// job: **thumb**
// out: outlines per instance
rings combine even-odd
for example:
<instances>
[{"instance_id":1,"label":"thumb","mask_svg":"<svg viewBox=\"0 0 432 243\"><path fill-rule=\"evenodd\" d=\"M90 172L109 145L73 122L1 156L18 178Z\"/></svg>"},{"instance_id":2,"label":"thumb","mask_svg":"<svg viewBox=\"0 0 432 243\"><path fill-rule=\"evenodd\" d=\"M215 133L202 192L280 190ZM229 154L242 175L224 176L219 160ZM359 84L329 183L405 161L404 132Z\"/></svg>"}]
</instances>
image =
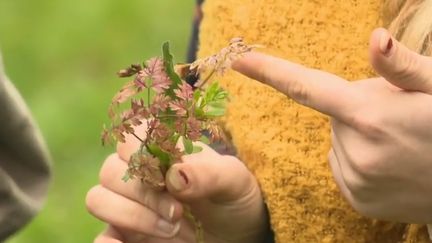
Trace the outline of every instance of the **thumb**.
<instances>
[{"instance_id":1,"label":"thumb","mask_svg":"<svg viewBox=\"0 0 432 243\"><path fill-rule=\"evenodd\" d=\"M372 34L370 42L370 54L371 64L378 73L392 84L404 90L419 91L432 94L432 58L421 55L412 51L394 39L387 30L380 28L375 30Z\"/></svg>"},{"instance_id":2,"label":"thumb","mask_svg":"<svg viewBox=\"0 0 432 243\"><path fill-rule=\"evenodd\" d=\"M186 202L190 202L203 199L207 199L216 202L227 202L234 201L241 198L252 191L257 185L255 180L244 164L235 157L219 154L203 143L196 143L204 149L200 152L182 157L183 162L175 164L171 167L167 173L166 180L168 191L175 197Z\"/></svg>"}]
</instances>

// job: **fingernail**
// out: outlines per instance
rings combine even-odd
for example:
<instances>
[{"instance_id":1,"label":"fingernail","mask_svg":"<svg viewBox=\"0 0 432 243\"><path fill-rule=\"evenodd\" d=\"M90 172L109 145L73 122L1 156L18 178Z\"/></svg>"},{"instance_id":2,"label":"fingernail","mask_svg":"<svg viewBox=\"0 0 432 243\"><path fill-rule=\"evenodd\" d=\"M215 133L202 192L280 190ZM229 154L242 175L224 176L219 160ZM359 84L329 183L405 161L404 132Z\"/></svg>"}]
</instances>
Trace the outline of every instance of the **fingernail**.
<instances>
[{"instance_id":1,"label":"fingernail","mask_svg":"<svg viewBox=\"0 0 432 243\"><path fill-rule=\"evenodd\" d=\"M168 218L169 216L169 220L172 220L174 216L175 207L174 204L171 204L169 211Z\"/></svg>"},{"instance_id":2,"label":"fingernail","mask_svg":"<svg viewBox=\"0 0 432 243\"><path fill-rule=\"evenodd\" d=\"M380 38L380 42L379 47L382 54L386 56L390 55L390 53L393 47L393 40L391 36L388 32L386 32L382 34Z\"/></svg>"},{"instance_id":3,"label":"fingernail","mask_svg":"<svg viewBox=\"0 0 432 243\"><path fill-rule=\"evenodd\" d=\"M170 201L172 200L161 200L161 201L158 207L158 211L159 211L161 216L165 219L171 222L172 222L174 216L175 208L175 204Z\"/></svg>"},{"instance_id":4,"label":"fingernail","mask_svg":"<svg viewBox=\"0 0 432 243\"><path fill-rule=\"evenodd\" d=\"M175 235L178 231L180 227L180 222L178 222L175 224L173 224L163 219L158 219L157 223L156 224L157 229L161 234L171 236L171 235Z\"/></svg>"},{"instance_id":5,"label":"fingernail","mask_svg":"<svg viewBox=\"0 0 432 243\"><path fill-rule=\"evenodd\" d=\"M181 170L175 169L174 168L168 176L168 179L173 188L177 191L182 191L186 189L189 185L189 180L185 172Z\"/></svg>"}]
</instances>

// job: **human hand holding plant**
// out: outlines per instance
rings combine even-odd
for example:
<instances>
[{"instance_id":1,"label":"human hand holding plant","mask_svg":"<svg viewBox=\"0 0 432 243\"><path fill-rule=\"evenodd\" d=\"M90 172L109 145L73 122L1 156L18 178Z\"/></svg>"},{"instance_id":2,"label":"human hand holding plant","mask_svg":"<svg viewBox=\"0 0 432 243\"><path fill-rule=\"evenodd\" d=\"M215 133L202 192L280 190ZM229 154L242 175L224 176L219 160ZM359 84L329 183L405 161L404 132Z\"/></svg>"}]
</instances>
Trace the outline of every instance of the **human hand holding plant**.
<instances>
[{"instance_id":1,"label":"human hand holding plant","mask_svg":"<svg viewBox=\"0 0 432 243\"><path fill-rule=\"evenodd\" d=\"M107 230L97 237L96 243L120 242L125 243L187 243L196 242L195 225L187 218L183 217L184 205L189 207L194 217L202 223L205 243L261 243L268 232L268 218L260 191L255 179L242 162L232 156L220 155L205 144L196 144L204 149L200 152L183 156L182 163L176 163L169 169L165 180L167 191L156 191L138 180L131 180L125 184L121 179L128 167L127 162L129 156L139 148L140 144L132 135L126 135L126 143L119 143L117 153L108 157L103 166L100 173L100 184L90 190L87 197L87 205L91 213L110 225ZM140 133L145 129L143 124L135 130Z\"/></svg>"},{"instance_id":2,"label":"human hand holding plant","mask_svg":"<svg viewBox=\"0 0 432 243\"><path fill-rule=\"evenodd\" d=\"M214 118L224 114L227 94L216 82L208 84L215 74L222 74L230 65L232 61L253 48L243 43L239 37L231 41L230 45L211 57L199 60L189 65L174 66L167 42L163 47L163 58L152 58L143 65L132 65L128 68L119 72L120 77L135 76L133 81L126 84L115 96L109 109L109 115L113 123L103 131L102 142L119 141L118 154L108 157L101 171L101 184L90 191L87 197L87 205L90 212L111 225L106 232L97 239L101 242L110 242L115 239L122 242L194 242L193 238L200 242L221 242L259 242L267 231L268 223L264 205L256 181L241 162L233 156L221 156L206 145L210 141L203 134L204 130L209 132L211 142L222 136ZM201 75L195 90L185 82L184 75ZM120 180L121 174L124 181L135 179L126 184ZM130 107L124 107L125 102L130 102ZM172 240L161 240L175 236ZM198 139L205 143L197 143Z\"/></svg>"}]
</instances>

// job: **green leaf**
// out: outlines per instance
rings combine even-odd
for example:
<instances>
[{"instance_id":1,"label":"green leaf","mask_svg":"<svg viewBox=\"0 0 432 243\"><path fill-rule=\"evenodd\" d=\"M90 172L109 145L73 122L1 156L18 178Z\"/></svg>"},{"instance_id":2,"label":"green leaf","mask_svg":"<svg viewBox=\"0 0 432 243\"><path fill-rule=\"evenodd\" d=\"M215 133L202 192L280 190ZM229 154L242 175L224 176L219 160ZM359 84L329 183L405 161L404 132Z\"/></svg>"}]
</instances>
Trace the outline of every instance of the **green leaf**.
<instances>
[{"instance_id":1,"label":"green leaf","mask_svg":"<svg viewBox=\"0 0 432 243\"><path fill-rule=\"evenodd\" d=\"M142 93L142 97L145 105L148 106L152 104L155 96L156 96L156 92L152 87L153 80L151 79L146 79L146 81L145 81L148 88L144 88L146 89L141 92Z\"/></svg>"},{"instance_id":2,"label":"green leaf","mask_svg":"<svg viewBox=\"0 0 432 243\"><path fill-rule=\"evenodd\" d=\"M194 111L195 116L198 118L205 118L205 114L206 115L203 109L199 107L196 107Z\"/></svg>"},{"instance_id":3,"label":"green leaf","mask_svg":"<svg viewBox=\"0 0 432 243\"><path fill-rule=\"evenodd\" d=\"M193 153L193 149L194 147L193 142L189 139L185 137L182 138L184 147L186 154L189 154Z\"/></svg>"},{"instance_id":4,"label":"green leaf","mask_svg":"<svg viewBox=\"0 0 432 243\"><path fill-rule=\"evenodd\" d=\"M162 117L158 119L161 120L159 121L166 125L171 129L174 129L175 123L176 119L177 120L175 112L169 109L164 112L159 113L159 115Z\"/></svg>"},{"instance_id":5,"label":"green leaf","mask_svg":"<svg viewBox=\"0 0 432 243\"><path fill-rule=\"evenodd\" d=\"M225 100L221 100L219 101L212 101L207 104L208 107L217 108L224 108L226 107L226 103Z\"/></svg>"},{"instance_id":6,"label":"green leaf","mask_svg":"<svg viewBox=\"0 0 432 243\"><path fill-rule=\"evenodd\" d=\"M223 116L225 113L226 109L226 105L224 100L220 101L215 101L209 102L205 108L205 116L216 117Z\"/></svg>"},{"instance_id":7,"label":"green leaf","mask_svg":"<svg viewBox=\"0 0 432 243\"><path fill-rule=\"evenodd\" d=\"M214 96L215 100L223 100L227 98L228 96L228 92L220 88L216 93L215 98Z\"/></svg>"},{"instance_id":8,"label":"green leaf","mask_svg":"<svg viewBox=\"0 0 432 243\"><path fill-rule=\"evenodd\" d=\"M218 89L219 89L218 84L217 82L213 82L207 89L206 91L205 98L206 101L209 101L213 100L217 93Z\"/></svg>"},{"instance_id":9,"label":"green leaf","mask_svg":"<svg viewBox=\"0 0 432 243\"><path fill-rule=\"evenodd\" d=\"M195 146L194 144L192 153L197 153L202 151L204 149L200 146Z\"/></svg>"},{"instance_id":10,"label":"green leaf","mask_svg":"<svg viewBox=\"0 0 432 243\"><path fill-rule=\"evenodd\" d=\"M170 52L169 42L165 42L162 47L163 53L163 58L165 70L167 74L173 83L172 84L166 91L166 94L170 96L171 97L175 97L174 91L173 90L177 88L182 82L181 78L179 76L175 71L174 69L173 56Z\"/></svg>"},{"instance_id":11,"label":"green leaf","mask_svg":"<svg viewBox=\"0 0 432 243\"><path fill-rule=\"evenodd\" d=\"M200 141L206 144L210 144L210 141L208 137L204 135L202 135L200 139Z\"/></svg>"},{"instance_id":12,"label":"green leaf","mask_svg":"<svg viewBox=\"0 0 432 243\"><path fill-rule=\"evenodd\" d=\"M225 113L225 108L209 107L211 108L207 110L205 114L207 116L212 117L216 117L223 116Z\"/></svg>"},{"instance_id":13,"label":"green leaf","mask_svg":"<svg viewBox=\"0 0 432 243\"><path fill-rule=\"evenodd\" d=\"M131 175L130 175L129 171L126 171L123 177L122 178L123 181L126 182L131 179Z\"/></svg>"},{"instance_id":14,"label":"green leaf","mask_svg":"<svg viewBox=\"0 0 432 243\"><path fill-rule=\"evenodd\" d=\"M202 96L202 91L200 89L196 89L193 93L193 99L195 103L195 106L198 107L203 107L205 105L205 101Z\"/></svg>"},{"instance_id":15,"label":"green leaf","mask_svg":"<svg viewBox=\"0 0 432 243\"><path fill-rule=\"evenodd\" d=\"M148 147L148 152L159 159L161 162L163 166L169 167L171 163L171 158L169 154L160 149L160 147L155 144L149 144Z\"/></svg>"}]
</instances>

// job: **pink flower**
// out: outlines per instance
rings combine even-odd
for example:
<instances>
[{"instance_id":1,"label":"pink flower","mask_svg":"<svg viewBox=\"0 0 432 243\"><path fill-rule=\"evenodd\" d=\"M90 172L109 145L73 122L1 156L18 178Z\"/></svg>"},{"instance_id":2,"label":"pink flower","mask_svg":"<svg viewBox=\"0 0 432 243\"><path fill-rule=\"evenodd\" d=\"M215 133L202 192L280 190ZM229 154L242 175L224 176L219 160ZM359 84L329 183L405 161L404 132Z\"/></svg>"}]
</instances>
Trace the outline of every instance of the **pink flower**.
<instances>
[{"instance_id":1,"label":"pink flower","mask_svg":"<svg viewBox=\"0 0 432 243\"><path fill-rule=\"evenodd\" d=\"M146 81L148 77L144 70L140 70L142 71L139 71L134 80L134 84L138 91L140 91L147 87Z\"/></svg>"},{"instance_id":2,"label":"pink flower","mask_svg":"<svg viewBox=\"0 0 432 243\"><path fill-rule=\"evenodd\" d=\"M169 106L173 112L174 111L178 116L185 116L187 113L187 101L183 100L178 100L170 103Z\"/></svg>"},{"instance_id":3,"label":"pink flower","mask_svg":"<svg viewBox=\"0 0 432 243\"><path fill-rule=\"evenodd\" d=\"M191 100L193 97L193 90L191 86L185 82L183 82L179 88L174 91L176 96L181 99L184 100Z\"/></svg>"},{"instance_id":4,"label":"pink flower","mask_svg":"<svg viewBox=\"0 0 432 243\"><path fill-rule=\"evenodd\" d=\"M136 94L137 92L134 88L133 83L131 82L129 82L121 88L113 98L112 100L112 104L119 104L123 103Z\"/></svg>"},{"instance_id":5,"label":"pink flower","mask_svg":"<svg viewBox=\"0 0 432 243\"><path fill-rule=\"evenodd\" d=\"M200 139L201 135L201 122L195 118L193 117L189 117L187 121L188 128L186 134L189 139L193 141L196 141Z\"/></svg>"},{"instance_id":6,"label":"pink flower","mask_svg":"<svg viewBox=\"0 0 432 243\"><path fill-rule=\"evenodd\" d=\"M161 94L159 94L153 99L153 103L152 106L154 106L161 111L165 111L168 107L169 103L169 101L167 97Z\"/></svg>"},{"instance_id":7,"label":"pink flower","mask_svg":"<svg viewBox=\"0 0 432 243\"><path fill-rule=\"evenodd\" d=\"M165 71L165 69L164 64L162 59L158 57L154 58L150 58L146 63L146 67L143 71L147 76L148 79L149 77L152 81L152 87L157 93L161 93L162 92L170 86L172 82L171 81Z\"/></svg>"}]
</instances>

